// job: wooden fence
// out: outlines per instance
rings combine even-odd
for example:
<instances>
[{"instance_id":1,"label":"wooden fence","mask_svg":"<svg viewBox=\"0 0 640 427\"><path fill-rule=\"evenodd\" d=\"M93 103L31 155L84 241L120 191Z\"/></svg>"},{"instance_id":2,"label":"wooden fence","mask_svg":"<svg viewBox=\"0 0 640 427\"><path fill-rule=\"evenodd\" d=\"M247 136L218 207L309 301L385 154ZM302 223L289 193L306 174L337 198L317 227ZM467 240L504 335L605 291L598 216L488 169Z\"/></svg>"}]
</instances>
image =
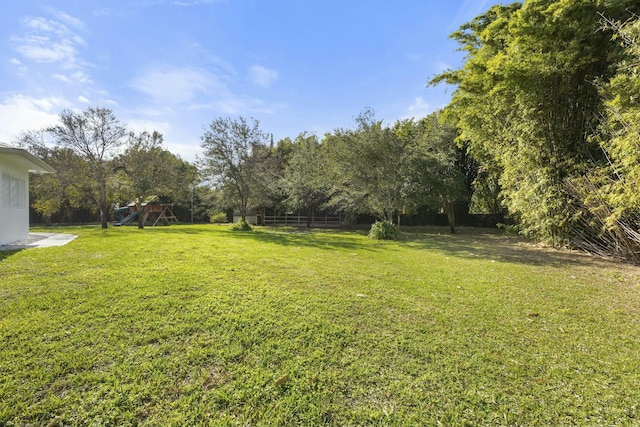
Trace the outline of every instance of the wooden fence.
<instances>
[{"instance_id":1,"label":"wooden fence","mask_svg":"<svg viewBox=\"0 0 640 427\"><path fill-rule=\"evenodd\" d=\"M264 225L307 225L309 217L305 215L295 214L286 214L282 215L264 215L263 220ZM311 216L311 225L316 227L321 226L341 226L343 218L339 216L319 215L317 216Z\"/></svg>"}]
</instances>

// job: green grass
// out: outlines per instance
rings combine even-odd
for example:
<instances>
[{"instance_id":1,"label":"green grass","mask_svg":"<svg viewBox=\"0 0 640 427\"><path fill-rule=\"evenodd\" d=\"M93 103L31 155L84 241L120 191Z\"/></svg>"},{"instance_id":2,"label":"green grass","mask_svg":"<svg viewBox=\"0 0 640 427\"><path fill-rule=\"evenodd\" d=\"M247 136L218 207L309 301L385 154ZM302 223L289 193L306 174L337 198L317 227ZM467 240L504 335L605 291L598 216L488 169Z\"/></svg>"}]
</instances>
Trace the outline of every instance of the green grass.
<instances>
[{"instance_id":1,"label":"green grass","mask_svg":"<svg viewBox=\"0 0 640 427\"><path fill-rule=\"evenodd\" d=\"M570 253L525 246L513 238L462 229L459 235L438 234L432 230L404 234L403 240L394 242L369 240L364 232L297 230L262 227L247 233L230 232L225 226L201 225L138 229L133 227L54 229L81 236L65 246L0 253L0 425L102 426L275 425L640 425L640 272L635 268Z\"/></svg>"}]
</instances>

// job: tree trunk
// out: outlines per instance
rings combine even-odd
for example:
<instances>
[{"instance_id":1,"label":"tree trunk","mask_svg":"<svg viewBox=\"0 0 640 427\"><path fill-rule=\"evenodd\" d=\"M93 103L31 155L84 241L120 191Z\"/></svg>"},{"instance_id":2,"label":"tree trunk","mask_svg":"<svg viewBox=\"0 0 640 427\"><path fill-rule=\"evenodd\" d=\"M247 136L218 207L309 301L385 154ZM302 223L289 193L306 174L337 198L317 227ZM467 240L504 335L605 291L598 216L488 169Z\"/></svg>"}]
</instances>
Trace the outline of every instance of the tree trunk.
<instances>
[{"instance_id":1,"label":"tree trunk","mask_svg":"<svg viewBox=\"0 0 640 427\"><path fill-rule=\"evenodd\" d=\"M101 227L103 229L107 229L108 227L108 220L106 207L106 203L101 203L100 209Z\"/></svg>"},{"instance_id":2,"label":"tree trunk","mask_svg":"<svg viewBox=\"0 0 640 427\"><path fill-rule=\"evenodd\" d=\"M447 203L445 208L450 229L450 233L452 234L456 234L455 225L455 214L454 207L453 203Z\"/></svg>"},{"instance_id":3,"label":"tree trunk","mask_svg":"<svg viewBox=\"0 0 640 427\"><path fill-rule=\"evenodd\" d=\"M144 229L144 219L142 203L141 202L139 197L136 203L136 207L138 214L138 229Z\"/></svg>"},{"instance_id":4,"label":"tree trunk","mask_svg":"<svg viewBox=\"0 0 640 427\"><path fill-rule=\"evenodd\" d=\"M101 223L101 228L105 230L108 226L107 197L106 168L106 164L102 161L98 166L97 172L98 196L98 203L100 211Z\"/></svg>"}]
</instances>

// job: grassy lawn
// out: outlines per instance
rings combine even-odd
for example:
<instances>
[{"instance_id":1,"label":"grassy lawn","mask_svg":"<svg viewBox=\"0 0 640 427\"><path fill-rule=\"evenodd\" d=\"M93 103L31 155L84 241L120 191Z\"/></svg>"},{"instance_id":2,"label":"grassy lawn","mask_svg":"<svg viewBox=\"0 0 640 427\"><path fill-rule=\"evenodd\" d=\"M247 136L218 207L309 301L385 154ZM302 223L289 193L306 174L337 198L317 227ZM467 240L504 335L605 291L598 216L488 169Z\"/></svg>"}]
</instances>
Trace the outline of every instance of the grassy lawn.
<instances>
[{"instance_id":1,"label":"grassy lawn","mask_svg":"<svg viewBox=\"0 0 640 427\"><path fill-rule=\"evenodd\" d=\"M534 248L512 238L465 229L455 236L433 230L408 233L398 242L371 241L360 232L260 228L250 233L233 233L212 224L151 228L60 228L52 231L76 233L81 237L65 246L0 253L0 425L102 426L279 425L640 425L640 269L571 253Z\"/></svg>"}]
</instances>

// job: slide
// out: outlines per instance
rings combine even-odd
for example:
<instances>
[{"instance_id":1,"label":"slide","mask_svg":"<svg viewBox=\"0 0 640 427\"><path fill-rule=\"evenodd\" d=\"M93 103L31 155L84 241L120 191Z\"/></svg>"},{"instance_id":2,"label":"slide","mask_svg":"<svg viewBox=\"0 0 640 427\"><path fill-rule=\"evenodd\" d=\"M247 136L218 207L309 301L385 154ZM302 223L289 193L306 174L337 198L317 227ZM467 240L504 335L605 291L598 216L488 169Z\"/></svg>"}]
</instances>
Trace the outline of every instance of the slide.
<instances>
[{"instance_id":1,"label":"slide","mask_svg":"<svg viewBox=\"0 0 640 427\"><path fill-rule=\"evenodd\" d=\"M134 212L130 214L124 218L114 224L116 226L120 226L125 225L138 217L138 211L134 211Z\"/></svg>"}]
</instances>

